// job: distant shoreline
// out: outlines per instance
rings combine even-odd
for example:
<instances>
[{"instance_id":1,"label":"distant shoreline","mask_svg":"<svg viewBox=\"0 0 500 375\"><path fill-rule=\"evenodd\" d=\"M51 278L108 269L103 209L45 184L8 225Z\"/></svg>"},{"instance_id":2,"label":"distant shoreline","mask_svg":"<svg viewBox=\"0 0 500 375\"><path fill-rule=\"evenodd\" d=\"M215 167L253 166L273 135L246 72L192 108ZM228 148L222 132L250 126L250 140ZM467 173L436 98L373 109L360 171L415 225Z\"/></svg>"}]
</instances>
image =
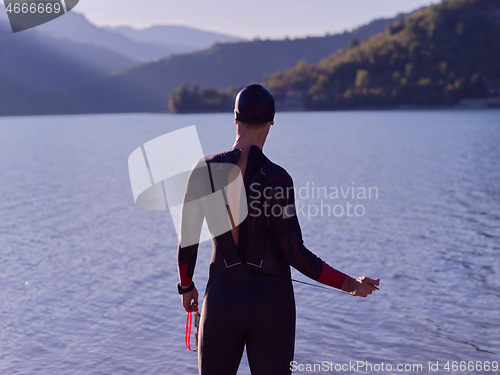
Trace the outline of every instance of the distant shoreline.
<instances>
[{"instance_id":1,"label":"distant shoreline","mask_svg":"<svg viewBox=\"0 0 500 375\"><path fill-rule=\"evenodd\" d=\"M464 99L459 103L452 105L437 105L433 106L425 105L402 105L390 107L376 106L353 108L341 108L335 109L315 110L287 108L277 108L277 112L283 113L331 112L364 111L385 111L440 110L462 110L466 109L483 110L489 110L500 109L500 97L493 98L473 99ZM87 112L75 113L31 114L9 115L0 115L0 118L17 117L65 116L101 115L139 114L161 114L184 115L195 115L225 113L230 113L230 111L210 112L197 112L175 113L164 111L154 112L147 111L143 112Z\"/></svg>"}]
</instances>

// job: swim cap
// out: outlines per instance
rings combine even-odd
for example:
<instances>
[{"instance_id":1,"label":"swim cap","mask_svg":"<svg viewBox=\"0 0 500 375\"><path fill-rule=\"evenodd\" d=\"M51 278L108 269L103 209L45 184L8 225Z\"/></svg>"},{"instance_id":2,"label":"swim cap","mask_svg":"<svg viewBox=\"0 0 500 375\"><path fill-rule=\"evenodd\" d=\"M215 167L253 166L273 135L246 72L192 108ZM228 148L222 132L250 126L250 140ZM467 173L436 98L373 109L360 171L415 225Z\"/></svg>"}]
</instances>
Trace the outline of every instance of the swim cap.
<instances>
[{"instance_id":1,"label":"swim cap","mask_svg":"<svg viewBox=\"0 0 500 375\"><path fill-rule=\"evenodd\" d=\"M275 106L274 99L271 93L261 85L253 84L248 86L239 92L236 98L234 111L236 120L246 123L257 124L265 123L273 121L275 113Z\"/></svg>"}]
</instances>

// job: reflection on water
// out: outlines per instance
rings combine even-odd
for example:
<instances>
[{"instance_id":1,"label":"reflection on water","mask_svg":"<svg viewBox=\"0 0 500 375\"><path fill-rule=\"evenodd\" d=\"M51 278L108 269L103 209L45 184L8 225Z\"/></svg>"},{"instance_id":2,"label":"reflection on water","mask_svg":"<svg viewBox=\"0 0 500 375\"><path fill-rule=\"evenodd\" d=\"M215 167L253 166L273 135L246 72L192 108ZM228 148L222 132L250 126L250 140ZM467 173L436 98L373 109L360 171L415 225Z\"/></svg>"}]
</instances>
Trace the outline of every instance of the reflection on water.
<instances>
[{"instance_id":1,"label":"reflection on water","mask_svg":"<svg viewBox=\"0 0 500 375\"><path fill-rule=\"evenodd\" d=\"M380 291L365 300L296 283L297 317L296 362L302 363L365 361L375 364L421 363L426 370L429 361L499 361L500 257L500 117L498 111L425 111L309 113L278 114L264 151L272 160L284 166L294 178L296 188L313 182L318 186L377 186L379 199L354 200L349 197L322 203L335 204L362 204L366 211L364 217L330 216L299 217L307 246L328 262L351 275L365 274L382 278ZM0 182L2 223L0 227L0 374L196 374L196 356L184 347L184 316L175 287L177 280L175 260L176 235L168 213L142 211L134 206L128 179L127 156L142 143L173 130L196 123L205 155L230 148L234 131L230 114L181 116L165 115L121 115L0 118ZM194 278L201 290L207 278L210 244L203 243ZM304 205L321 205L320 199L304 199ZM239 374L250 374L245 359Z\"/></svg>"}]
</instances>

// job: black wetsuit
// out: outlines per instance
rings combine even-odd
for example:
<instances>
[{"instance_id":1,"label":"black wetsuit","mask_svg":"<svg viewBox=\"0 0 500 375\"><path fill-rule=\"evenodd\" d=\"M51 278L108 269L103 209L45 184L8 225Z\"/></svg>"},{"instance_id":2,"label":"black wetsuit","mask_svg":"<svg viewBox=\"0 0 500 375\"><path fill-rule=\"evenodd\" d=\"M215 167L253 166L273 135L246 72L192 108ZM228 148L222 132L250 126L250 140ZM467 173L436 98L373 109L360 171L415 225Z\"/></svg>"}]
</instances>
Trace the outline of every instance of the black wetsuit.
<instances>
[{"instance_id":1,"label":"black wetsuit","mask_svg":"<svg viewBox=\"0 0 500 375\"><path fill-rule=\"evenodd\" d=\"M203 304L200 330L199 353L200 375L217 375L236 374L245 344L252 375L272 375L291 374L290 363L293 359L295 330L295 303L289 265L316 281L328 265L304 247L300 227L294 209L293 181L284 169L270 161L257 146L251 146L243 180L247 197L248 215L239 226L239 247L236 246L230 231L212 238L213 248L209 279ZM193 274L198 244L178 248L179 273L183 285L190 285ZM208 194L225 186L215 186L213 176L203 182L193 177L196 173L194 168L187 186L187 194ZM217 163L236 164L241 152L236 149L224 153L211 156L204 159L210 167L217 167ZM188 230L197 235L201 226L200 222L206 214L201 207L193 220L183 213L182 231ZM335 270L341 278L335 282L341 284L343 274Z\"/></svg>"}]
</instances>

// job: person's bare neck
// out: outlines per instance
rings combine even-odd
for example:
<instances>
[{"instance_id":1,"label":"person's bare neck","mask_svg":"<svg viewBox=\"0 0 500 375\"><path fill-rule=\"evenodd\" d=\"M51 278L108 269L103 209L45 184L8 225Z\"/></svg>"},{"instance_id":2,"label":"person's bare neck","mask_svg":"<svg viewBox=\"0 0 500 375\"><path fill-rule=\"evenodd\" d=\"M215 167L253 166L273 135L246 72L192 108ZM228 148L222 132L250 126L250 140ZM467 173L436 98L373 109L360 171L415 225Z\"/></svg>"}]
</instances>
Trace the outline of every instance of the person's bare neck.
<instances>
[{"instance_id":1,"label":"person's bare neck","mask_svg":"<svg viewBox=\"0 0 500 375\"><path fill-rule=\"evenodd\" d=\"M265 142L265 138L263 139L237 134L235 142L233 146L233 148L237 149L241 149L242 155L248 155L249 149L254 145L258 147L262 150Z\"/></svg>"},{"instance_id":2,"label":"person's bare neck","mask_svg":"<svg viewBox=\"0 0 500 375\"><path fill-rule=\"evenodd\" d=\"M236 139L233 148L241 150L241 154L239 159L237 165L241 170L242 174L244 175L249 153L250 148L254 145L258 147L262 150L266 139L268 134L271 123L267 125L262 125L262 127L248 128L237 123Z\"/></svg>"}]
</instances>

